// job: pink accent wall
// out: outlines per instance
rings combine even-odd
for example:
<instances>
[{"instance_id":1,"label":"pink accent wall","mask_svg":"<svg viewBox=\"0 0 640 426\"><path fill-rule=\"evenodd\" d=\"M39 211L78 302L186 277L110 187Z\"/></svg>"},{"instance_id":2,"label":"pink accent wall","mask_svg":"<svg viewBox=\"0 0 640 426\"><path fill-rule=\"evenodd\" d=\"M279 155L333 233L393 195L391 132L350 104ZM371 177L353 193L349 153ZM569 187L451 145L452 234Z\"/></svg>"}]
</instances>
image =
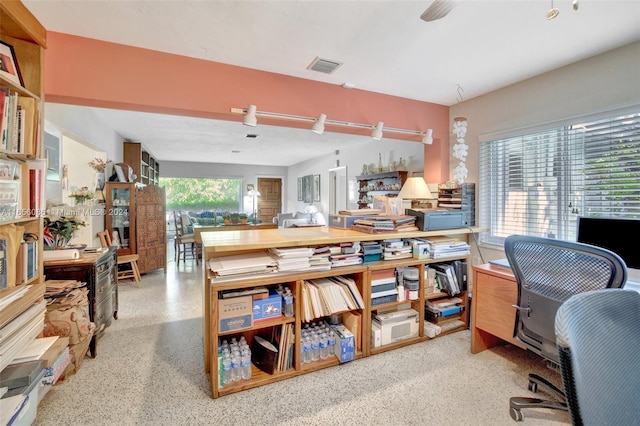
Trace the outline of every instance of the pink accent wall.
<instances>
[{"instance_id":1,"label":"pink accent wall","mask_svg":"<svg viewBox=\"0 0 640 426\"><path fill-rule=\"evenodd\" d=\"M340 86L235 66L48 31L45 55L45 95L48 102L200 117L242 122L242 115L231 113L230 108L245 108L250 104L255 104L258 110L305 116L316 116L323 112L330 119L375 125L379 121L384 121L385 127L424 131L428 128L433 128L434 144L425 148L425 180L429 182L443 182L449 180L449 107L435 104L355 89L344 89ZM261 123L292 127L308 127L308 123L259 117ZM328 131L368 135L370 130L326 125ZM385 131L384 138L419 141L420 137Z\"/></svg>"}]
</instances>

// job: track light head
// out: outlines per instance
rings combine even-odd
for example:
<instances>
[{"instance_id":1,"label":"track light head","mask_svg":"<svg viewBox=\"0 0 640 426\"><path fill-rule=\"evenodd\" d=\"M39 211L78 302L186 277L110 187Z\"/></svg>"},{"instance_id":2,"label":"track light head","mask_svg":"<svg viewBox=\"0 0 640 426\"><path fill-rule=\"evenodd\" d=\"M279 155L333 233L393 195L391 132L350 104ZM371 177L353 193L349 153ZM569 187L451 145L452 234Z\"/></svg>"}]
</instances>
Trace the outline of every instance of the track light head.
<instances>
[{"instance_id":1,"label":"track light head","mask_svg":"<svg viewBox=\"0 0 640 426\"><path fill-rule=\"evenodd\" d=\"M323 134L324 132L324 127L326 118L326 114L321 113L316 120L313 125L311 131L317 134Z\"/></svg>"},{"instance_id":2,"label":"track light head","mask_svg":"<svg viewBox=\"0 0 640 426\"><path fill-rule=\"evenodd\" d=\"M375 140L381 140L383 136L383 129L384 123L381 121L379 121L372 132L371 137Z\"/></svg>"},{"instance_id":3,"label":"track light head","mask_svg":"<svg viewBox=\"0 0 640 426\"><path fill-rule=\"evenodd\" d=\"M433 143L433 129L427 129L422 139L422 143L426 145L432 145Z\"/></svg>"},{"instance_id":4,"label":"track light head","mask_svg":"<svg viewBox=\"0 0 640 426\"><path fill-rule=\"evenodd\" d=\"M249 105L249 106L243 120L243 124L248 126L255 127L257 124L257 120L256 113L257 109L255 105Z\"/></svg>"}]
</instances>

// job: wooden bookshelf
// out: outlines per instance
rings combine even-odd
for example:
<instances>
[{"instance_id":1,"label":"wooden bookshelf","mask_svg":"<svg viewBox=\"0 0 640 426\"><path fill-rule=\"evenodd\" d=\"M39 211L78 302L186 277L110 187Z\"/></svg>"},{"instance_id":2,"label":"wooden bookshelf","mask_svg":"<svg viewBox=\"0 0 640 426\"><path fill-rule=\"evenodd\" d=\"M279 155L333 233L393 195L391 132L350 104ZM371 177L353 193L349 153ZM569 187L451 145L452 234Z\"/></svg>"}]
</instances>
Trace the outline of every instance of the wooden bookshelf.
<instances>
[{"instance_id":1,"label":"wooden bookshelf","mask_svg":"<svg viewBox=\"0 0 640 426\"><path fill-rule=\"evenodd\" d=\"M352 277L365 303L364 307L353 312L362 318L355 339L354 360L428 340L423 328L425 300L449 297L448 293L425 294L425 269L429 264L452 260L466 260L469 264L469 255L443 259L418 259L414 258L374 262L351 266L334 267L327 271L280 272L253 276L249 275L233 277L214 277L209 269L205 270L203 311L205 372L210 374L212 399L218 397L341 364L336 356L304 364L300 361L302 344L300 337L304 322L302 298L304 280L342 275ZM223 339L242 336L250 342L254 335L293 321L295 338L293 351L294 361L289 370L268 374L252 366L252 378L219 386L220 367L217 354L220 343ZM334 228L322 228L313 232L303 229L278 229L237 232L202 232L204 264L214 258L260 251L272 247L276 248L314 246L346 242L383 240L382 236ZM256 321L250 327L228 332L220 332L218 305L221 292L262 286L272 287L278 284L289 285L294 296L294 316L290 318L280 317ZM419 271L419 297L415 300L371 306L371 271L407 266L417 267ZM371 348L371 317L378 310L397 307L406 303L419 313L419 324L417 336L375 348ZM414 238L440 235L455 236L468 242L470 232L480 232L479 227L441 231L417 231L394 233L393 238ZM464 291L457 296L463 300L464 311L446 321L453 326L442 331L442 335L467 328L468 294Z\"/></svg>"},{"instance_id":2,"label":"wooden bookshelf","mask_svg":"<svg viewBox=\"0 0 640 426\"><path fill-rule=\"evenodd\" d=\"M144 185L159 185L160 167L159 163L145 147L140 142L123 142L123 162L131 166L136 177L135 182Z\"/></svg>"}]
</instances>

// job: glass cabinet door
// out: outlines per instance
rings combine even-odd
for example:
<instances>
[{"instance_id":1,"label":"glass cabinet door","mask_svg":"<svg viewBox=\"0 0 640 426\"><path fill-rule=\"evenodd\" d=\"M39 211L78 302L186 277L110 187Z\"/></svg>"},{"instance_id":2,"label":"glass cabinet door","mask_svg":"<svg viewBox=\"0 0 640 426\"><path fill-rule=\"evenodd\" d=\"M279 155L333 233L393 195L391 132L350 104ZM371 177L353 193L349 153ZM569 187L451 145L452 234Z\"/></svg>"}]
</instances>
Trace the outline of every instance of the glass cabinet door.
<instances>
[{"instance_id":1,"label":"glass cabinet door","mask_svg":"<svg viewBox=\"0 0 640 426\"><path fill-rule=\"evenodd\" d=\"M136 253L135 247L134 212L134 184L112 184L108 186L108 206L107 204L109 218L108 222L112 239L112 244L118 246L118 251L119 255L128 254Z\"/></svg>"}]
</instances>

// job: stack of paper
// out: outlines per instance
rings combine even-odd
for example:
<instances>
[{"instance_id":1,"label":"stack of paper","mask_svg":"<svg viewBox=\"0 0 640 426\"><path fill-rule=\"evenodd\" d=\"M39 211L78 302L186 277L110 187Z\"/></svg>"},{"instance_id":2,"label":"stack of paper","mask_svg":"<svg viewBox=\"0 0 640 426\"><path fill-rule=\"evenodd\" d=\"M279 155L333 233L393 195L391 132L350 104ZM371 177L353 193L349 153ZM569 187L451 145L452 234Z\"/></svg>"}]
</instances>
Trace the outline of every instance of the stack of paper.
<instances>
[{"instance_id":1,"label":"stack of paper","mask_svg":"<svg viewBox=\"0 0 640 426\"><path fill-rule=\"evenodd\" d=\"M309 260L314 253L313 249L306 247L300 248L273 248L269 249L272 256L276 261L279 271L288 271L307 270L310 266Z\"/></svg>"},{"instance_id":2,"label":"stack of paper","mask_svg":"<svg viewBox=\"0 0 640 426\"><path fill-rule=\"evenodd\" d=\"M267 273L276 271L277 263L274 259L265 252L258 252L239 255L216 258L209 260L208 267L218 276L229 276L247 274Z\"/></svg>"},{"instance_id":3,"label":"stack of paper","mask_svg":"<svg viewBox=\"0 0 640 426\"><path fill-rule=\"evenodd\" d=\"M304 321L311 321L317 318L324 317L336 313L364 308L364 302L360 293L354 281L348 277L336 276L305 281L303 287L302 298Z\"/></svg>"},{"instance_id":4,"label":"stack of paper","mask_svg":"<svg viewBox=\"0 0 640 426\"><path fill-rule=\"evenodd\" d=\"M439 258L465 256L470 254L470 247L467 242L458 240L458 239L441 236L433 236L435 237L423 238L428 244L428 246L430 257L435 259Z\"/></svg>"}]
</instances>

